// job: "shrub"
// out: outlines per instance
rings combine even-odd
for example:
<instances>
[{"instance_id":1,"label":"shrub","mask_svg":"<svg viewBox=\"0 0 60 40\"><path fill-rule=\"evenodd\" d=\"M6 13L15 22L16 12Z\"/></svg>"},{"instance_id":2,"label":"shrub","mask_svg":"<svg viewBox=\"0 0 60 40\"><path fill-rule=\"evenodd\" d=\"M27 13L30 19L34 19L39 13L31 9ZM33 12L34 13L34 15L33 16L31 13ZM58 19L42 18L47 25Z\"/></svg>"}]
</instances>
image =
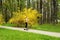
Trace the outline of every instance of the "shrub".
<instances>
[{"instance_id":1,"label":"shrub","mask_svg":"<svg viewBox=\"0 0 60 40\"><path fill-rule=\"evenodd\" d=\"M3 17L2 13L1 15L0 13L0 24L1 24L5 23Z\"/></svg>"},{"instance_id":2,"label":"shrub","mask_svg":"<svg viewBox=\"0 0 60 40\"><path fill-rule=\"evenodd\" d=\"M9 23L17 24L17 26L20 26L20 24L24 25L22 24L26 25L24 24L25 22L26 17L28 17L28 24L32 24L31 25L38 23L37 21L38 21L37 17L39 17L40 19L41 15L42 14L38 13L38 11L34 9L34 11L32 8L26 9L28 8L24 8L23 11L20 12L19 9L17 12L13 12L13 16L9 21Z\"/></svg>"}]
</instances>

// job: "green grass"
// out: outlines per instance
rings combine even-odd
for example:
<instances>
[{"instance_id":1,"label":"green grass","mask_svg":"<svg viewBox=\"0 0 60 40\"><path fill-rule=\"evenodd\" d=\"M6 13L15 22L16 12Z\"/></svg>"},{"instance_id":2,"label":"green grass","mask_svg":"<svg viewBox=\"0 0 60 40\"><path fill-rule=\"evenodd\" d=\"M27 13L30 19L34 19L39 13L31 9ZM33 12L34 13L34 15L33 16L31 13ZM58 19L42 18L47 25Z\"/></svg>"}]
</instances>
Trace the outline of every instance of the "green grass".
<instances>
[{"instance_id":1,"label":"green grass","mask_svg":"<svg viewBox=\"0 0 60 40\"><path fill-rule=\"evenodd\" d=\"M30 28L34 29L41 30L54 32L59 32L60 34L60 24L52 25L54 24L47 24L39 25L35 24L37 25L32 25L34 26Z\"/></svg>"},{"instance_id":2,"label":"green grass","mask_svg":"<svg viewBox=\"0 0 60 40\"><path fill-rule=\"evenodd\" d=\"M4 26L16 26L16 24L4 23L6 24L1 24Z\"/></svg>"},{"instance_id":3,"label":"green grass","mask_svg":"<svg viewBox=\"0 0 60 40\"><path fill-rule=\"evenodd\" d=\"M5 29L0 28L0 40L60 40L60 38L52 37L45 35L37 34L25 32L14 30L15 31L11 30Z\"/></svg>"}]
</instances>

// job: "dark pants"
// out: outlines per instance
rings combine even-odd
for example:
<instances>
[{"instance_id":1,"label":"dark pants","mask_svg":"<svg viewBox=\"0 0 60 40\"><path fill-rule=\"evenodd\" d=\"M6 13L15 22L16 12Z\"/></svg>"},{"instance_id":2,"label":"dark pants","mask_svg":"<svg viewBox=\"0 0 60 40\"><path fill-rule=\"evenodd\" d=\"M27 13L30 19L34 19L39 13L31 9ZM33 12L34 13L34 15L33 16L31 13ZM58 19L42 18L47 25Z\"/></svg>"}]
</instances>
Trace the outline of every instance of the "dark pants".
<instances>
[{"instance_id":1,"label":"dark pants","mask_svg":"<svg viewBox=\"0 0 60 40\"><path fill-rule=\"evenodd\" d=\"M28 23L26 22L25 24L25 28L27 28L28 27Z\"/></svg>"},{"instance_id":2,"label":"dark pants","mask_svg":"<svg viewBox=\"0 0 60 40\"><path fill-rule=\"evenodd\" d=\"M25 27L26 29L23 30L28 30L28 24L29 23L25 22Z\"/></svg>"}]
</instances>

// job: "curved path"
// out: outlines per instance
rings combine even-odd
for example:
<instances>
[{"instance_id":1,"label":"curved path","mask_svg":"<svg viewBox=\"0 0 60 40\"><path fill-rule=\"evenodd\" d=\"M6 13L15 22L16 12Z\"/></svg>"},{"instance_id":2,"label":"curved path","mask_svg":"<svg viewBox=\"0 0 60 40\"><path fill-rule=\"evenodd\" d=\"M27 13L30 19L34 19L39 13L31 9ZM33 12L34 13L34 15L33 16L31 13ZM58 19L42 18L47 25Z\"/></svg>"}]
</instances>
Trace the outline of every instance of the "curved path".
<instances>
[{"instance_id":1,"label":"curved path","mask_svg":"<svg viewBox=\"0 0 60 40\"><path fill-rule=\"evenodd\" d=\"M58 37L60 37L60 33L52 32L45 31L39 30L30 29L28 30L24 30L24 28L19 28L13 27L1 26L0 27L0 28L4 28L9 29L22 31L35 33L40 34L51 36Z\"/></svg>"}]
</instances>

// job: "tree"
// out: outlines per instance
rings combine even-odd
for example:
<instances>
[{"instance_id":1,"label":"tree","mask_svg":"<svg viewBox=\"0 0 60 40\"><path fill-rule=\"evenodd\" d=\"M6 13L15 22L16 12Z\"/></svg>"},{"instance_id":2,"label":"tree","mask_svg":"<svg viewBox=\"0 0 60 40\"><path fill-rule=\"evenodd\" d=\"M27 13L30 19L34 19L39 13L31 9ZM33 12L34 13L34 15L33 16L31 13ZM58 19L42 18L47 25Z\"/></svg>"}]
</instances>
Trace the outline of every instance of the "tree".
<instances>
[{"instance_id":1,"label":"tree","mask_svg":"<svg viewBox=\"0 0 60 40\"><path fill-rule=\"evenodd\" d=\"M10 3L11 3L10 0L6 0L2 1L2 13L4 17L6 23L9 19L10 19L12 11L11 12L12 8L12 7Z\"/></svg>"},{"instance_id":2,"label":"tree","mask_svg":"<svg viewBox=\"0 0 60 40\"><path fill-rule=\"evenodd\" d=\"M2 0L0 0L0 11L2 7Z\"/></svg>"},{"instance_id":3,"label":"tree","mask_svg":"<svg viewBox=\"0 0 60 40\"><path fill-rule=\"evenodd\" d=\"M30 8L30 0L27 0L27 8Z\"/></svg>"},{"instance_id":4,"label":"tree","mask_svg":"<svg viewBox=\"0 0 60 40\"><path fill-rule=\"evenodd\" d=\"M52 8L53 6L52 11L51 18L52 16L52 22L53 24L57 23L57 11L58 9L57 4L57 0L52 0Z\"/></svg>"},{"instance_id":5,"label":"tree","mask_svg":"<svg viewBox=\"0 0 60 40\"><path fill-rule=\"evenodd\" d=\"M30 1L33 2L31 4L34 10L35 8L35 0Z\"/></svg>"},{"instance_id":6,"label":"tree","mask_svg":"<svg viewBox=\"0 0 60 40\"><path fill-rule=\"evenodd\" d=\"M42 0L40 0L40 13L42 13ZM42 25L43 21L42 23L43 20L42 19L42 16L40 20Z\"/></svg>"}]
</instances>

